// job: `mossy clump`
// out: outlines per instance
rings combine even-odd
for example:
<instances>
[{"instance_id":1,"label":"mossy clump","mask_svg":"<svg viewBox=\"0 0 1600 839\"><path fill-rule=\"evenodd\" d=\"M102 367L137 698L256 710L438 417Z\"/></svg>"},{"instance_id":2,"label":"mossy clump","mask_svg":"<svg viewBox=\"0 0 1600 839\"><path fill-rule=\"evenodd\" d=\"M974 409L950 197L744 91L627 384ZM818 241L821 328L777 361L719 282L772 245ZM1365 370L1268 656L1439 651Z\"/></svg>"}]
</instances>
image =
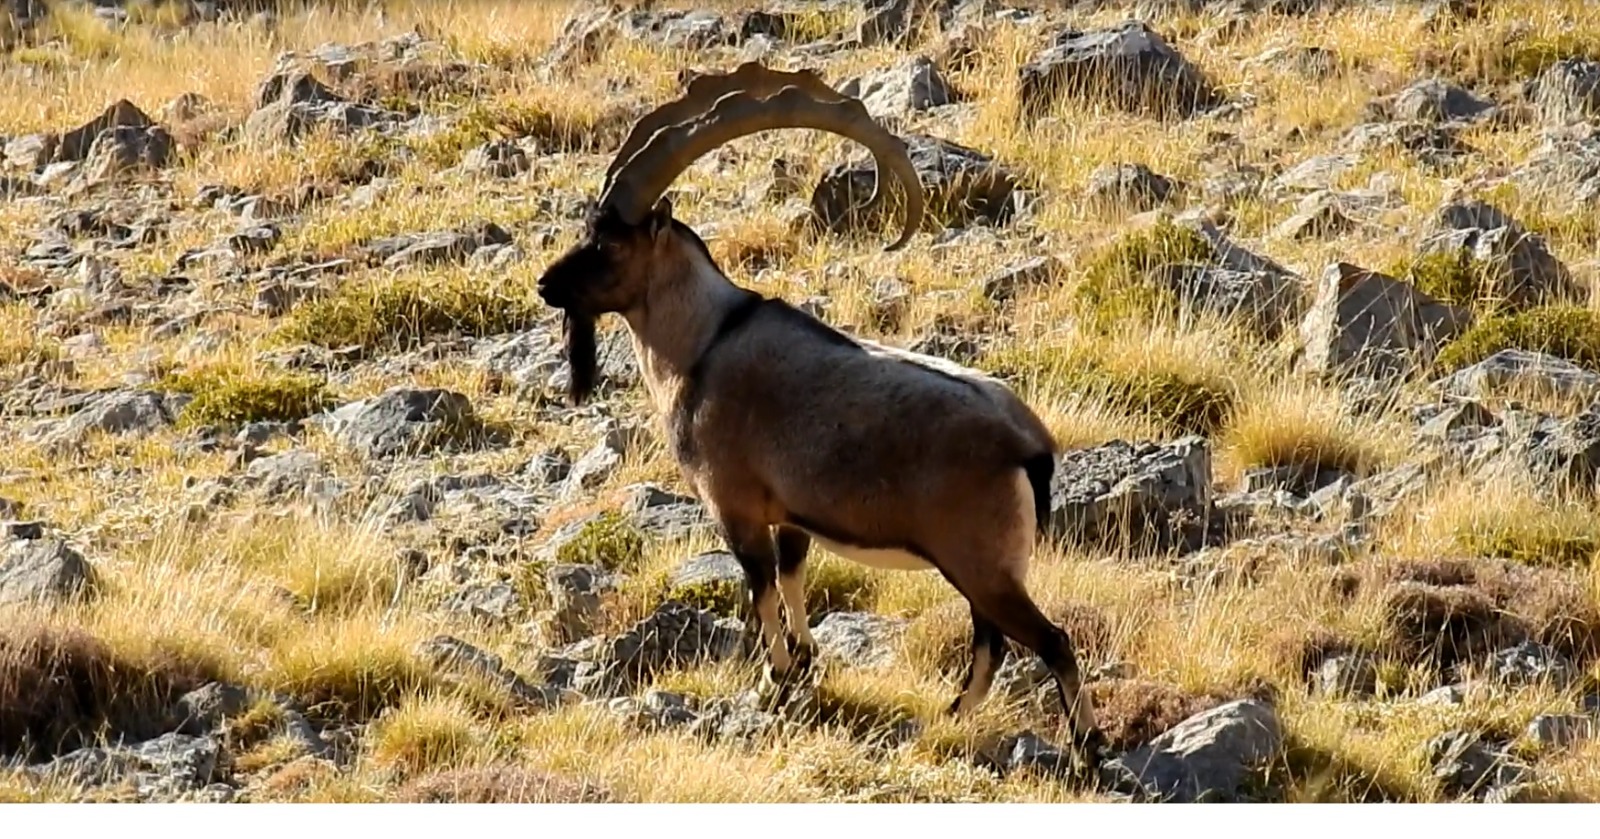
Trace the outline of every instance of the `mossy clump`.
<instances>
[{"instance_id":1,"label":"mossy clump","mask_svg":"<svg viewBox=\"0 0 1600 839\"><path fill-rule=\"evenodd\" d=\"M1440 351L1435 364L1445 373L1470 366L1504 349L1519 349L1556 356L1586 368L1600 370L1600 314L1583 307L1570 305L1546 305L1519 312L1485 317Z\"/></svg>"},{"instance_id":2,"label":"mossy clump","mask_svg":"<svg viewBox=\"0 0 1600 839\"><path fill-rule=\"evenodd\" d=\"M1565 33L1516 39L1503 44L1500 48L1481 56L1475 69L1483 81L1500 83L1520 81L1535 78L1557 62L1570 59L1600 60L1600 43L1575 34Z\"/></svg>"},{"instance_id":3,"label":"mossy clump","mask_svg":"<svg viewBox=\"0 0 1600 839\"><path fill-rule=\"evenodd\" d=\"M1600 555L1600 538L1594 533L1564 525L1558 518L1509 519L1470 529L1458 538L1471 554L1497 558L1528 565L1579 568L1588 568Z\"/></svg>"},{"instance_id":4,"label":"mossy clump","mask_svg":"<svg viewBox=\"0 0 1600 839\"><path fill-rule=\"evenodd\" d=\"M281 333L285 339L332 348L358 346L371 350L408 350L438 336L481 337L525 329L539 321L540 308L535 297L515 293L516 285L499 289L458 282L427 281L420 277L406 277L377 285L351 284L328 296L311 300L292 312Z\"/></svg>"},{"instance_id":5,"label":"mossy clump","mask_svg":"<svg viewBox=\"0 0 1600 839\"><path fill-rule=\"evenodd\" d=\"M644 536L634 524L621 514L614 511L607 511L583 522L573 535L561 543L555 552L556 562L567 564L595 564L610 570L625 570L638 567L642 563L645 546Z\"/></svg>"},{"instance_id":6,"label":"mossy clump","mask_svg":"<svg viewBox=\"0 0 1600 839\"><path fill-rule=\"evenodd\" d=\"M1484 309L1489 302L1485 299L1492 291L1494 279L1481 261L1472 258L1464 252L1441 252L1427 253L1392 265L1384 273L1412 284L1415 288L1436 299L1462 307Z\"/></svg>"},{"instance_id":7,"label":"mossy clump","mask_svg":"<svg viewBox=\"0 0 1600 839\"><path fill-rule=\"evenodd\" d=\"M1177 301L1171 291L1150 281L1149 274L1164 265L1189 263L1207 264L1215 259L1215 249L1200 232L1163 218L1148 228L1127 234L1092 254L1085 263L1083 278L1074 291L1075 301L1087 311L1095 322L1106 325L1126 318L1147 318L1159 312L1171 310Z\"/></svg>"},{"instance_id":8,"label":"mossy clump","mask_svg":"<svg viewBox=\"0 0 1600 839\"><path fill-rule=\"evenodd\" d=\"M253 369L237 366L213 366L169 374L161 383L164 389L185 394L191 397L180 413L179 424L185 426L221 425L230 426L252 422L294 422L331 408L335 399L321 379L312 375L269 369Z\"/></svg>"}]
</instances>

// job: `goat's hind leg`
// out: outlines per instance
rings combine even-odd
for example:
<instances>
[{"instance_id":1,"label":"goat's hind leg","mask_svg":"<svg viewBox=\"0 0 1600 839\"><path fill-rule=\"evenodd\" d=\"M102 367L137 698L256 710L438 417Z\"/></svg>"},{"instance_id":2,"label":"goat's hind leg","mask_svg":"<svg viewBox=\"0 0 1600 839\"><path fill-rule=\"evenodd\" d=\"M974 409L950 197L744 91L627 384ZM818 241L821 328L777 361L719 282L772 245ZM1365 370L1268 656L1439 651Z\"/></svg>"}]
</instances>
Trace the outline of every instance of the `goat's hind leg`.
<instances>
[{"instance_id":1,"label":"goat's hind leg","mask_svg":"<svg viewBox=\"0 0 1600 839\"><path fill-rule=\"evenodd\" d=\"M997 625L984 616L974 604L971 610L973 633L970 646L970 660L960 693L947 709L948 715L959 716L969 714L983 703L989 692L995 675L1003 663L1006 655L1005 637Z\"/></svg>"}]
</instances>

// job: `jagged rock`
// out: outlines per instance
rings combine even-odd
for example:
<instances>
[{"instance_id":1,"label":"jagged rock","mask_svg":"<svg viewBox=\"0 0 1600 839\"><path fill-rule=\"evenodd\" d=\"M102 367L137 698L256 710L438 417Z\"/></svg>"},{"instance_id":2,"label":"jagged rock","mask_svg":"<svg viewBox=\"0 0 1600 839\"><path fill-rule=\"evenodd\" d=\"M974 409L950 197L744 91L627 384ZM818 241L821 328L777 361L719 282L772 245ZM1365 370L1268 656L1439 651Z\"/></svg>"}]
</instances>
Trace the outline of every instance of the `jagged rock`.
<instances>
[{"instance_id":1,"label":"jagged rock","mask_svg":"<svg viewBox=\"0 0 1600 839\"><path fill-rule=\"evenodd\" d=\"M1303 197L1292 215L1279 224L1275 232L1278 237L1299 240L1339 236L1354 230L1358 224L1350 215L1346 206L1338 194L1325 190L1318 190Z\"/></svg>"},{"instance_id":2,"label":"jagged rock","mask_svg":"<svg viewBox=\"0 0 1600 839\"><path fill-rule=\"evenodd\" d=\"M964 227L980 222L998 226L1008 223L1014 212L1012 194L1017 180L1009 170L981 151L927 134L915 133L902 136L925 193L930 218L940 218L949 227ZM874 217L861 208L874 190L877 175L875 163L869 154L837 165L825 172L811 194L810 207L813 217L826 229L834 233L863 228L878 229ZM883 204L893 207L898 188L885 184L891 198Z\"/></svg>"},{"instance_id":3,"label":"jagged rock","mask_svg":"<svg viewBox=\"0 0 1600 839\"><path fill-rule=\"evenodd\" d=\"M210 682L181 696L175 706L175 716L178 721L177 732L194 736L201 736L213 733L228 719L239 716L250 707L252 697L249 689L241 686L218 682Z\"/></svg>"},{"instance_id":4,"label":"jagged rock","mask_svg":"<svg viewBox=\"0 0 1600 839\"><path fill-rule=\"evenodd\" d=\"M553 610L547 625L553 633L557 643L572 643L592 636L601 616L603 594L615 587L615 577L597 566L576 564L555 564L546 571L546 585L552 601Z\"/></svg>"},{"instance_id":5,"label":"jagged rock","mask_svg":"<svg viewBox=\"0 0 1600 839\"><path fill-rule=\"evenodd\" d=\"M692 607L676 601L666 601L658 606L655 612L607 644L594 662L586 662L589 667L580 667L574 683L578 690L588 693L614 694L667 667L687 666L698 662L723 660L736 654L742 647L743 623L736 619L718 619L713 612Z\"/></svg>"},{"instance_id":6,"label":"jagged rock","mask_svg":"<svg viewBox=\"0 0 1600 839\"><path fill-rule=\"evenodd\" d=\"M418 389L394 387L373 398L349 403L335 410L328 418L332 433L343 442L371 458L386 458L402 455L420 455L460 441L475 429L477 419L471 402L464 394L438 388Z\"/></svg>"},{"instance_id":7,"label":"jagged rock","mask_svg":"<svg viewBox=\"0 0 1600 839\"><path fill-rule=\"evenodd\" d=\"M1239 270L1197 263L1167 263L1150 272L1149 279L1173 293L1182 304L1198 315L1207 315L1237 320L1265 339L1274 340L1299 321L1308 305L1307 297L1298 279L1287 272L1264 270Z\"/></svg>"},{"instance_id":8,"label":"jagged rock","mask_svg":"<svg viewBox=\"0 0 1600 839\"><path fill-rule=\"evenodd\" d=\"M1494 103L1477 95L1466 89L1439 78L1426 78L1413 83L1396 94L1393 100L1392 107L1395 117L1406 121L1435 122L1470 121L1491 113L1495 108Z\"/></svg>"},{"instance_id":9,"label":"jagged rock","mask_svg":"<svg viewBox=\"0 0 1600 839\"><path fill-rule=\"evenodd\" d=\"M674 599L691 600L702 606L712 607L729 614L735 614L748 597L746 574L737 559L728 551L711 551L689 558L674 568L668 578L667 596Z\"/></svg>"},{"instance_id":10,"label":"jagged rock","mask_svg":"<svg viewBox=\"0 0 1600 839\"><path fill-rule=\"evenodd\" d=\"M1045 113L1059 96L1101 102L1133 113L1182 118L1220 105L1226 100L1203 73L1174 49L1153 29L1142 20L1130 19L1103 29L1086 31L1069 28L1055 34L1051 44L1019 69L1019 111L1028 123Z\"/></svg>"},{"instance_id":11,"label":"jagged rock","mask_svg":"<svg viewBox=\"0 0 1600 839\"><path fill-rule=\"evenodd\" d=\"M464 155L460 165L461 171L482 173L499 178L511 178L528 172L532 165L525 150L512 140L495 140L471 149Z\"/></svg>"},{"instance_id":12,"label":"jagged rock","mask_svg":"<svg viewBox=\"0 0 1600 839\"><path fill-rule=\"evenodd\" d=\"M1129 539L1135 547L1160 550L1176 547L1190 551L1206 540L1212 505L1210 446L1203 437L1191 435L1164 445L1151 442L1131 443L1119 440L1095 447L1064 453L1053 476L1049 530L1053 537L1082 545L1097 545Z\"/></svg>"},{"instance_id":13,"label":"jagged rock","mask_svg":"<svg viewBox=\"0 0 1600 839\"><path fill-rule=\"evenodd\" d=\"M907 624L906 620L863 612L833 612L826 615L811 631L822 655L852 666L868 668L880 668L890 665L896 656L899 640Z\"/></svg>"},{"instance_id":14,"label":"jagged rock","mask_svg":"<svg viewBox=\"0 0 1600 839\"><path fill-rule=\"evenodd\" d=\"M1308 369L1320 373L1359 372L1380 377L1403 372L1429 362L1441 344L1457 336L1471 324L1471 313L1427 295L1408 283L1340 261L1325 268L1308 312L1301 323L1300 333L1305 345L1303 360Z\"/></svg>"},{"instance_id":15,"label":"jagged rock","mask_svg":"<svg viewBox=\"0 0 1600 839\"><path fill-rule=\"evenodd\" d=\"M1583 293L1566 266L1549 251L1542 237L1530 232L1497 208L1482 201L1463 201L1446 204L1434 214L1435 230L1424 239L1419 248L1422 253L1439 253L1458 256L1462 261L1473 260L1486 269L1492 288L1483 291L1514 310L1550 303L1573 302Z\"/></svg>"},{"instance_id":16,"label":"jagged rock","mask_svg":"<svg viewBox=\"0 0 1600 839\"><path fill-rule=\"evenodd\" d=\"M1090 174L1087 193L1090 199L1110 205L1138 211L1147 211L1167 201L1181 189L1181 185L1172 179L1158 174L1142 163L1117 163L1100 167Z\"/></svg>"},{"instance_id":17,"label":"jagged rock","mask_svg":"<svg viewBox=\"0 0 1600 839\"><path fill-rule=\"evenodd\" d=\"M1534 80L1531 98L1541 119L1553 125L1591 120L1600 115L1600 62L1572 56L1555 61Z\"/></svg>"},{"instance_id":18,"label":"jagged rock","mask_svg":"<svg viewBox=\"0 0 1600 839\"><path fill-rule=\"evenodd\" d=\"M1365 697L1376 693L1378 678L1376 663L1371 657L1357 653L1345 655L1331 656L1323 661L1316 673L1316 685L1321 692L1327 695Z\"/></svg>"},{"instance_id":19,"label":"jagged rock","mask_svg":"<svg viewBox=\"0 0 1600 839\"><path fill-rule=\"evenodd\" d=\"M570 692L548 685L534 685L506 667L500 657L452 636L440 635L423 642L417 653L441 673L480 678L503 689L515 702L534 709L546 709L573 702L577 697Z\"/></svg>"},{"instance_id":20,"label":"jagged rock","mask_svg":"<svg viewBox=\"0 0 1600 839\"><path fill-rule=\"evenodd\" d=\"M1555 650L1532 641L1524 641L1516 646L1496 651L1490 663L1492 677L1500 684L1518 687L1546 683L1557 689L1563 689L1573 681L1577 674L1571 662Z\"/></svg>"},{"instance_id":21,"label":"jagged rock","mask_svg":"<svg viewBox=\"0 0 1600 839\"><path fill-rule=\"evenodd\" d=\"M1251 772L1277 757L1282 746L1283 734L1274 708L1260 700L1242 699L1220 705L1186 719L1146 745L1138 747L1108 763L1102 771L1110 783L1140 798L1182 803L1238 800Z\"/></svg>"},{"instance_id":22,"label":"jagged rock","mask_svg":"<svg viewBox=\"0 0 1600 839\"><path fill-rule=\"evenodd\" d=\"M1540 424L1531 430L1522 446L1523 461L1542 486L1558 490L1573 488L1591 489L1600 475L1600 401L1595 401L1567 421Z\"/></svg>"},{"instance_id":23,"label":"jagged rock","mask_svg":"<svg viewBox=\"0 0 1600 839\"><path fill-rule=\"evenodd\" d=\"M1507 348L1494 353L1483 360L1454 372L1439 381L1438 386L1443 393L1482 399L1514 392L1522 393L1537 392L1584 398L1600 394L1600 375L1559 357L1515 348Z\"/></svg>"},{"instance_id":24,"label":"jagged rock","mask_svg":"<svg viewBox=\"0 0 1600 839\"><path fill-rule=\"evenodd\" d=\"M1600 130L1586 121L1573 125L1543 132L1540 143L1510 175L1510 182L1524 192L1548 197L1569 209L1581 212L1587 211L1600 194Z\"/></svg>"},{"instance_id":25,"label":"jagged rock","mask_svg":"<svg viewBox=\"0 0 1600 839\"><path fill-rule=\"evenodd\" d=\"M95 395L77 412L47 433L46 440L51 443L75 445L85 442L93 433L141 435L171 425L183 401L178 395L146 390L117 390Z\"/></svg>"},{"instance_id":26,"label":"jagged rock","mask_svg":"<svg viewBox=\"0 0 1600 839\"><path fill-rule=\"evenodd\" d=\"M1425 745L1434 776L1441 784L1447 795L1483 799L1498 790L1520 784L1529 774L1526 768L1513 762L1503 754L1491 749L1475 732L1455 730L1432 737Z\"/></svg>"},{"instance_id":27,"label":"jagged rock","mask_svg":"<svg viewBox=\"0 0 1600 839\"><path fill-rule=\"evenodd\" d=\"M1594 717L1578 714L1540 714L1531 720L1525 730L1525 737L1538 746L1548 748L1564 748L1580 741L1592 739L1596 735L1597 725Z\"/></svg>"},{"instance_id":28,"label":"jagged rock","mask_svg":"<svg viewBox=\"0 0 1600 839\"><path fill-rule=\"evenodd\" d=\"M0 605L28 603L49 603L73 599L93 592L97 579L94 569L82 555L63 540L39 538L14 541L0 550Z\"/></svg>"},{"instance_id":29,"label":"jagged rock","mask_svg":"<svg viewBox=\"0 0 1600 839\"><path fill-rule=\"evenodd\" d=\"M950 104L954 101L952 93L943 77L930 58L918 55L896 65L847 82L838 89L842 94L860 99L871 114L880 118L897 117L912 112Z\"/></svg>"},{"instance_id":30,"label":"jagged rock","mask_svg":"<svg viewBox=\"0 0 1600 839\"><path fill-rule=\"evenodd\" d=\"M157 738L128 746L82 748L39 765L28 767L28 771L41 780L90 786L106 786L124 783L132 784L140 800L169 799L204 788L216 779L220 747L214 739L170 732Z\"/></svg>"},{"instance_id":31,"label":"jagged rock","mask_svg":"<svg viewBox=\"0 0 1600 839\"><path fill-rule=\"evenodd\" d=\"M403 115L380 108L349 101L335 93L302 69L281 68L269 75L257 88L257 108L247 118L242 130L245 137L259 144L292 143L319 126L329 126L343 132L401 122Z\"/></svg>"},{"instance_id":32,"label":"jagged rock","mask_svg":"<svg viewBox=\"0 0 1600 839\"><path fill-rule=\"evenodd\" d=\"M1019 292L1028 288L1048 285L1068 274L1068 267L1059 258L1052 256L1038 256L1010 266L983 281L982 288L984 296L997 302L1009 301Z\"/></svg>"}]
</instances>

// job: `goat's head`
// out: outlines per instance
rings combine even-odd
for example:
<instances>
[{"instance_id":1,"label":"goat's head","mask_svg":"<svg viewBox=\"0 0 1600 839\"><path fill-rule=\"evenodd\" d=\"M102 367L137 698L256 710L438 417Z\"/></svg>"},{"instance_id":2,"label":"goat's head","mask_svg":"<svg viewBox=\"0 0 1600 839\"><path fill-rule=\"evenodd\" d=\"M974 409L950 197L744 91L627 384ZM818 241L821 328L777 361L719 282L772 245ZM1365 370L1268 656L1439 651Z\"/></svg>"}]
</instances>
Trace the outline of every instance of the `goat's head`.
<instances>
[{"instance_id":1,"label":"goat's head","mask_svg":"<svg viewBox=\"0 0 1600 839\"><path fill-rule=\"evenodd\" d=\"M701 74L691 80L684 95L640 117L607 169L601 198L588 215L583 238L547 268L539 281L540 297L565 313L567 359L571 369L570 395L575 403L586 399L596 375L594 319L607 312L624 312L641 303L652 284L682 268L682 249L701 247L691 231L673 218L671 205L662 194L689 165L713 149L744 136L776 129L807 128L837 134L862 144L872 152L879 173L889 172L900 182L907 202L901 234L886 250L902 248L922 224L925 203L921 185L902 141L876 123L859 100L837 93L815 71L776 71L752 60L725 74ZM881 177L866 206L874 209L887 194Z\"/></svg>"}]
</instances>

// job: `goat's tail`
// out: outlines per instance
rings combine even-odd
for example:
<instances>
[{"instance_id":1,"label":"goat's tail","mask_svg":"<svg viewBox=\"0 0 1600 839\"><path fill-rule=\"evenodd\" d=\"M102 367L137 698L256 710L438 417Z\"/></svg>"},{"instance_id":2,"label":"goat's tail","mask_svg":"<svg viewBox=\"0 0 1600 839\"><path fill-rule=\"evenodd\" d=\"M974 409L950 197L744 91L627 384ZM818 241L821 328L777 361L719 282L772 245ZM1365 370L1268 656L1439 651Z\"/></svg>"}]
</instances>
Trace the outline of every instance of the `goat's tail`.
<instances>
[{"instance_id":1,"label":"goat's tail","mask_svg":"<svg viewBox=\"0 0 1600 839\"><path fill-rule=\"evenodd\" d=\"M1032 490L1033 495L1037 534L1043 535L1048 531L1051 508L1051 480L1056 466L1054 454L1048 450L1025 458L1022 465Z\"/></svg>"}]
</instances>

